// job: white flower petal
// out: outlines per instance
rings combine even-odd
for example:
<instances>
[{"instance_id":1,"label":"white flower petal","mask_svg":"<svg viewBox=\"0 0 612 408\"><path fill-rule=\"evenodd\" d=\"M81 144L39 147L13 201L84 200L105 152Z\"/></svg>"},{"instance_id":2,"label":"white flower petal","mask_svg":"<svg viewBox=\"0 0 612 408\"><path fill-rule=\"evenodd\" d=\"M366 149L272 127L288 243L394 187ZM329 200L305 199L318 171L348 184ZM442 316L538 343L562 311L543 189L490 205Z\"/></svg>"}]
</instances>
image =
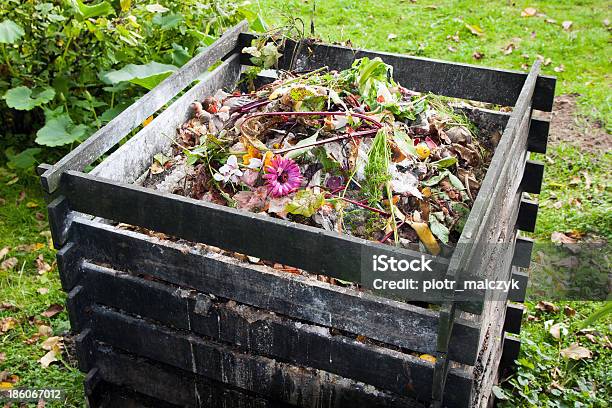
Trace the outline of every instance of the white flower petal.
<instances>
[{"instance_id":1,"label":"white flower petal","mask_svg":"<svg viewBox=\"0 0 612 408\"><path fill-rule=\"evenodd\" d=\"M230 166L231 167L237 167L237 157L234 155L230 155L226 163L226 165Z\"/></svg>"},{"instance_id":2,"label":"white flower petal","mask_svg":"<svg viewBox=\"0 0 612 408\"><path fill-rule=\"evenodd\" d=\"M255 158L251 158L247 167L250 169L260 169L263 162L261 159Z\"/></svg>"},{"instance_id":3,"label":"white flower petal","mask_svg":"<svg viewBox=\"0 0 612 408\"><path fill-rule=\"evenodd\" d=\"M224 180L224 176L223 175L219 173L215 173L213 176L213 178L217 181L222 181Z\"/></svg>"}]
</instances>

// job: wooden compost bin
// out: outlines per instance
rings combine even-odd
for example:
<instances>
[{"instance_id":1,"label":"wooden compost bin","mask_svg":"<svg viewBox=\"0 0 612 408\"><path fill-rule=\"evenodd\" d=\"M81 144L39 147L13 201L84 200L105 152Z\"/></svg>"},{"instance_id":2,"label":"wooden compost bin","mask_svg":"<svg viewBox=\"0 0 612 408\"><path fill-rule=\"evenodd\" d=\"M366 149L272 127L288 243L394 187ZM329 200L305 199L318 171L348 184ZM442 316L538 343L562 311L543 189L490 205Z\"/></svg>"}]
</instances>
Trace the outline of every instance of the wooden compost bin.
<instances>
[{"instance_id":1,"label":"wooden compost bin","mask_svg":"<svg viewBox=\"0 0 612 408\"><path fill-rule=\"evenodd\" d=\"M523 193L539 193L543 164L528 160L528 152L545 152L549 121L532 118L532 109L551 112L556 79L539 75L538 61L529 74L306 42L286 44L279 68L287 68L291 61L299 72L327 66L331 69L347 69L356 58L378 56L394 67L394 78L409 89L513 107L511 113L472 108L468 115L499 127L503 133L459 242L503 243L517 248L505 257L474 245L455 250L451 258L438 260L443 267L440 277L452 277L466 267L490 278L520 278L523 290L513 291L505 301L459 302L449 300L435 310L243 262L217 253L206 253L188 242L207 244L348 281L360 282L361 251L366 247L401 258L420 257L420 253L141 187L134 182L149 166L153 155L168 148L177 127L188 117L189 105L221 88L232 88L249 59L240 52L253 38L244 22L234 28L57 163L40 167L42 183L49 196L49 216L63 287L68 293L68 307L81 371L87 372L85 386L90 406L359 407L486 406L501 369L508 369L518 354L522 305L524 290L531 248L530 241L517 237L518 230L533 231L538 205L523 198ZM83 171L185 88L185 93L87 174ZM126 223L182 239L167 240L117 227L117 223ZM194 80L220 58L224 61L194 86ZM436 357L435 364L418 357L426 353Z\"/></svg>"}]
</instances>

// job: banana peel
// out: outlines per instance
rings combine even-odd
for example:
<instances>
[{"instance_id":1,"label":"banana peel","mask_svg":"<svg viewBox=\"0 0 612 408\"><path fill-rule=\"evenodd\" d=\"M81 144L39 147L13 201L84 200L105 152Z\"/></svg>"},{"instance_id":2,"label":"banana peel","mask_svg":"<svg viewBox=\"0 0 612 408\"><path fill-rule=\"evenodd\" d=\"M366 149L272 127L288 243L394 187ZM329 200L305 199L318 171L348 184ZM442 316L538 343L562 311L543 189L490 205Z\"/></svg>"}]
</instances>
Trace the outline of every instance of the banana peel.
<instances>
[{"instance_id":1,"label":"banana peel","mask_svg":"<svg viewBox=\"0 0 612 408\"><path fill-rule=\"evenodd\" d=\"M408 222L411 227L413 228L420 240L425 246L429 252L433 255L438 255L441 249L436 239L432 233L427 223L423 222Z\"/></svg>"}]
</instances>

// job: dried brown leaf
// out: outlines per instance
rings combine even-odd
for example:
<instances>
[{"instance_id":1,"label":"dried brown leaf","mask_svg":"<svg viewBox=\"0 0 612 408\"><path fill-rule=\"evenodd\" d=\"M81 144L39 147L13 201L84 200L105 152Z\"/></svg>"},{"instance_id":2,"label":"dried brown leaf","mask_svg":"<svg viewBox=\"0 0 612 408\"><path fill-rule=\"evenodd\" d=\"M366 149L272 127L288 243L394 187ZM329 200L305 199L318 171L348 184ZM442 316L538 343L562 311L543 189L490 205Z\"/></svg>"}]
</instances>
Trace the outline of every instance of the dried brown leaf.
<instances>
[{"instance_id":1,"label":"dried brown leaf","mask_svg":"<svg viewBox=\"0 0 612 408\"><path fill-rule=\"evenodd\" d=\"M566 244L575 244L576 240L570 237L563 233L555 231L551 235L551 242L555 243Z\"/></svg>"},{"instance_id":2,"label":"dried brown leaf","mask_svg":"<svg viewBox=\"0 0 612 408\"><path fill-rule=\"evenodd\" d=\"M14 328L18 323L18 321L13 317L5 317L0 319L0 333L4 333Z\"/></svg>"},{"instance_id":3,"label":"dried brown leaf","mask_svg":"<svg viewBox=\"0 0 612 408\"><path fill-rule=\"evenodd\" d=\"M0 271L4 271L12 269L16 267L18 263L18 259L16 257L12 257L3 261L0 265Z\"/></svg>"},{"instance_id":4,"label":"dried brown leaf","mask_svg":"<svg viewBox=\"0 0 612 408\"><path fill-rule=\"evenodd\" d=\"M535 308L542 311L547 312L551 312L556 313L559 311L559 307L550 302L544 301L539 301L536 306Z\"/></svg>"},{"instance_id":5,"label":"dried brown leaf","mask_svg":"<svg viewBox=\"0 0 612 408\"><path fill-rule=\"evenodd\" d=\"M477 51L475 51L472 55L473 58L477 60L479 60L483 58L485 54L481 52Z\"/></svg>"},{"instance_id":6,"label":"dried brown leaf","mask_svg":"<svg viewBox=\"0 0 612 408\"><path fill-rule=\"evenodd\" d=\"M40 314L44 317L50 318L58 314L64 310L63 306L59 304L52 304L43 312Z\"/></svg>"},{"instance_id":7,"label":"dried brown leaf","mask_svg":"<svg viewBox=\"0 0 612 408\"><path fill-rule=\"evenodd\" d=\"M531 17L536 15L537 13L537 9L532 7L528 7L521 11L521 16L524 17Z\"/></svg>"},{"instance_id":8,"label":"dried brown leaf","mask_svg":"<svg viewBox=\"0 0 612 408\"><path fill-rule=\"evenodd\" d=\"M4 258L10 251L10 247L5 247L1 249L0 250L0 259Z\"/></svg>"},{"instance_id":9,"label":"dried brown leaf","mask_svg":"<svg viewBox=\"0 0 612 408\"><path fill-rule=\"evenodd\" d=\"M592 357L592 352L588 349L579 345L578 343L572 343L569 347L564 349L560 351L561 356L567 359L578 360L587 359Z\"/></svg>"}]
</instances>

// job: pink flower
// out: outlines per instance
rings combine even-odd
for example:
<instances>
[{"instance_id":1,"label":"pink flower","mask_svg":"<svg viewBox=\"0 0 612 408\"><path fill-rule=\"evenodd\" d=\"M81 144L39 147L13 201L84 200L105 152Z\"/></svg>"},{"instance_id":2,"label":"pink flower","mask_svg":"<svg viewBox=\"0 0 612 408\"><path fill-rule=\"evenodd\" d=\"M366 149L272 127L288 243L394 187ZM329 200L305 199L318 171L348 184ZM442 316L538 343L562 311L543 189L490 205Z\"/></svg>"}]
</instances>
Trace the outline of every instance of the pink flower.
<instances>
[{"instance_id":1,"label":"pink flower","mask_svg":"<svg viewBox=\"0 0 612 408\"><path fill-rule=\"evenodd\" d=\"M282 156L275 156L265 168L265 173L263 177L265 178L269 194L275 197L282 197L294 191L300 186L303 179L298 166L293 160L281 157Z\"/></svg>"}]
</instances>

